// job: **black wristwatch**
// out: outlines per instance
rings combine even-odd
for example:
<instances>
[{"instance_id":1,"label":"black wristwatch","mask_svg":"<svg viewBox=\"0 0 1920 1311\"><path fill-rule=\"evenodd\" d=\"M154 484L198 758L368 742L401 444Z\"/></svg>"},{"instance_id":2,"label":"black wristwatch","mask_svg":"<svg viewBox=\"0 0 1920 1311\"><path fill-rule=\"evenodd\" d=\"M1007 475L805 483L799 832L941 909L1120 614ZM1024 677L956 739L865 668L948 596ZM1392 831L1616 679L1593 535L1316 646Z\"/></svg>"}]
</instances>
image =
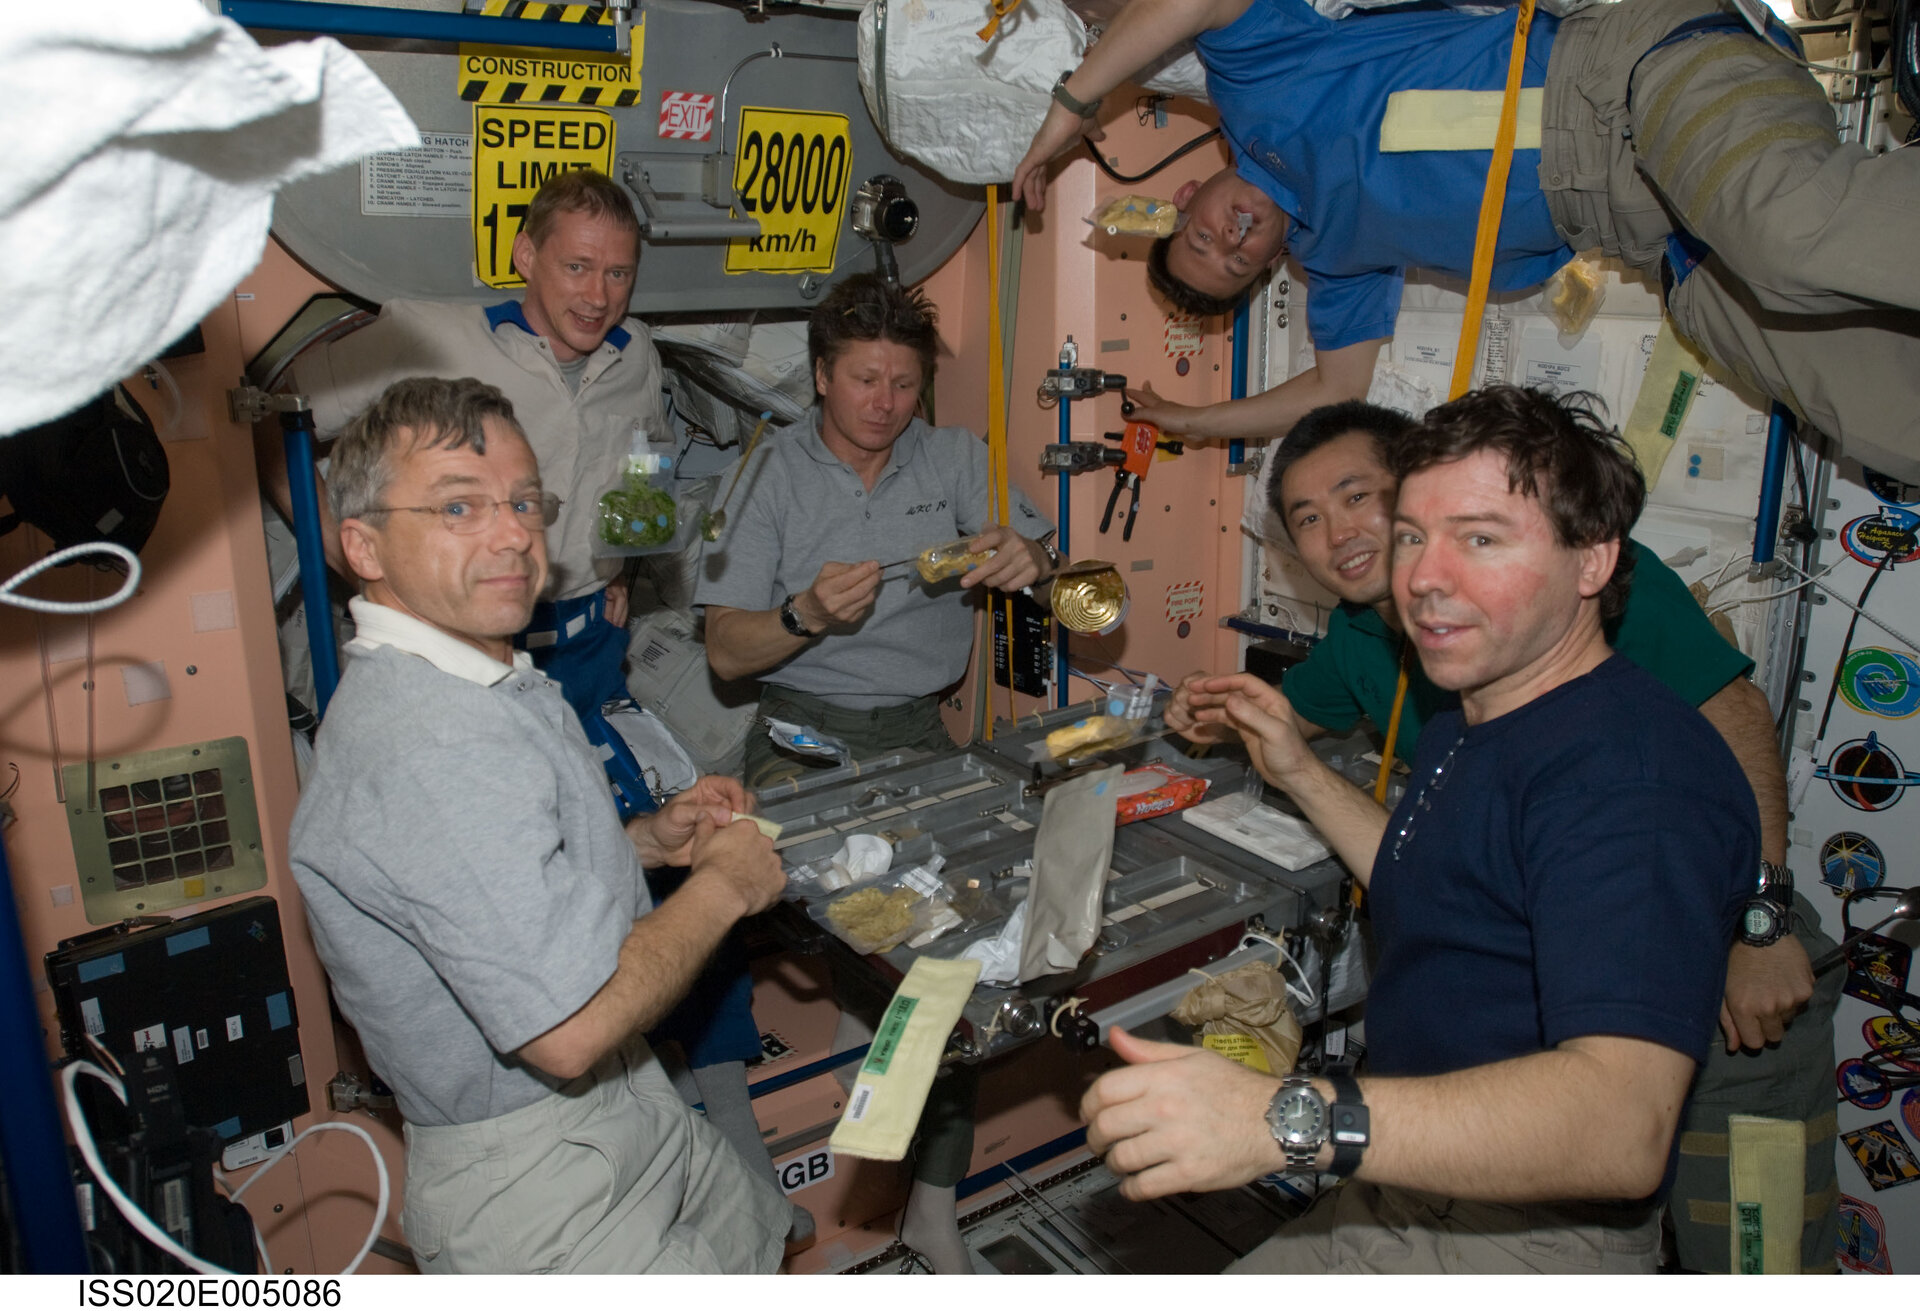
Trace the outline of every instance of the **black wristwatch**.
<instances>
[{"instance_id":1,"label":"black wristwatch","mask_svg":"<svg viewBox=\"0 0 1920 1311\"><path fill-rule=\"evenodd\" d=\"M808 638L817 635L813 630L808 629L797 611L794 594L788 594L779 607L779 618L784 629L794 636Z\"/></svg>"},{"instance_id":2,"label":"black wristwatch","mask_svg":"<svg viewBox=\"0 0 1920 1311\"><path fill-rule=\"evenodd\" d=\"M1357 1083L1346 1070L1333 1069L1322 1073L1335 1090L1335 1101L1330 1105L1311 1085L1311 1076L1294 1074L1284 1077L1265 1114L1268 1128L1285 1153L1288 1173L1315 1173L1320 1150L1331 1140L1334 1144L1334 1154L1328 1172L1342 1178L1353 1174L1370 1139L1369 1117Z\"/></svg>"},{"instance_id":3,"label":"black wristwatch","mask_svg":"<svg viewBox=\"0 0 1920 1311\"><path fill-rule=\"evenodd\" d=\"M1066 88L1065 83L1078 70L1065 70L1060 75L1052 89L1051 95L1055 101L1082 119L1088 119L1097 114L1103 102L1104 97L1098 97L1090 102L1083 102L1072 95Z\"/></svg>"},{"instance_id":4,"label":"black wristwatch","mask_svg":"<svg viewBox=\"0 0 1920 1311\"><path fill-rule=\"evenodd\" d=\"M1755 890L1743 907L1740 920L1741 940L1747 945L1758 948L1770 946L1786 935L1790 928L1793 888L1791 872L1785 867L1761 860Z\"/></svg>"}]
</instances>

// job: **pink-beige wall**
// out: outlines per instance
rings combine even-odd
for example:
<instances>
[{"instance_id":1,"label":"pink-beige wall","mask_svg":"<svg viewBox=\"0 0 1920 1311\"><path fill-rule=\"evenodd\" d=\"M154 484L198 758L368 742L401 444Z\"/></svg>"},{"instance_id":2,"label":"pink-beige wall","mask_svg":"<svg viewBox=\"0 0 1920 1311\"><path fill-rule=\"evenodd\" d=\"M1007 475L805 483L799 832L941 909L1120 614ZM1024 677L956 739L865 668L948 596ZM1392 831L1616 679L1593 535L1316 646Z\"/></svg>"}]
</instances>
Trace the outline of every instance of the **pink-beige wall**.
<instances>
[{"instance_id":1,"label":"pink-beige wall","mask_svg":"<svg viewBox=\"0 0 1920 1311\"><path fill-rule=\"evenodd\" d=\"M1182 376L1168 347L1168 308L1151 294L1145 279L1143 240L1096 239L1085 217L1109 198L1131 193L1168 197L1187 179L1202 179L1225 164L1225 152L1215 144L1197 151L1147 181L1127 187L1106 178L1081 151L1056 166L1045 213L1026 217L1015 336L1005 355L1009 394L1008 446L1011 478L1050 519L1057 517L1057 477L1038 472L1040 448L1058 439L1058 410L1040 406L1036 391L1069 334L1077 342L1080 365L1150 383L1167 400L1196 405L1228 398L1230 377L1230 321L1220 317L1202 321L1201 347ZM1227 479L1225 448L1188 446L1184 456L1156 460L1145 482L1133 541L1120 539L1128 498L1124 492L1108 533L1097 530L1115 475L1105 469L1074 476L1067 533L1071 557L1116 562L1129 586L1132 606L1127 623L1106 638L1072 636L1073 664L1103 677L1102 665L1115 663L1175 680L1194 670L1238 668L1237 637L1218 622L1241 608L1241 482ZM943 354L936 389L939 422L988 431L988 228L984 222L951 261L924 285L942 314ZM1102 148L1122 174L1139 172L1214 123L1174 109L1164 130L1142 125L1129 108L1108 127ZM1124 427L1118 393L1071 407L1071 439L1093 442ZM1186 633L1167 615L1170 588L1185 600L1198 583L1200 612L1186 616ZM1090 684L1074 678L1068 700L1080 703L1096 693ZM996 716L1007 714L1007 691L996 686L991 703ZM950 714L949 722L963 736L971 715L969 683L966 715ZM998 227L1004 232L1010 217L1003 187ZM1021 715L1040 707L1038 701L1018 697Z\"/></svg>"},{"instance_id":2,"label":"pink-beige wall","mask_svg":"<svg viewBox=\"0 0 1920 1311\"><path fill-rule=\"evenodd\" d=\"M300 899L287 868L286 837L297 793L256 487L251 431L228 419L225 394L251 355L318 283L276 250L264 269L202 323L205 353L168 362L182 392L183 410L166 446L172 486L154 534L141 553L144 577L135 597L93 621L92 751L106 757L236 735L247 740L269 876L263 892L279 903L311 1100L326 1119L324 1084L339 1066L325 980L308 935ZM36 962L61 940L88 932L66 817L57 797L49 699L63 764L87 760L89 716L85 620L4 608L0 617L0 762L19 766L21 783L10 799L19 819L4 834L29 957ZM318 1134L249 1191L246 1201L279 1271L336 1272L352 1257L373 1215L374 1173L363 1145L346 1134ZM29 585L35 594L63 600L108 594L116 584L84 567L66 567ZM46 539L25 527L0 539L0 573L9 576L46 552ZM162 664L170 696L130 705L123 669ZM356 1119L382 1142L397 1181L400 1165L397 1132L364 1114ZM170 408L165 396L138 377L128 384L158 424ZM36 986L51 1054L57 1054L57 1026L42 978ZM41 636L50 653L51 698L42 683ZM232 623L207 629L208 617L231 608ZM365 1269L399 1268L371 1257ZM398 1238L397 1217L386 1226Z\"/></svg>"}]
</instances>

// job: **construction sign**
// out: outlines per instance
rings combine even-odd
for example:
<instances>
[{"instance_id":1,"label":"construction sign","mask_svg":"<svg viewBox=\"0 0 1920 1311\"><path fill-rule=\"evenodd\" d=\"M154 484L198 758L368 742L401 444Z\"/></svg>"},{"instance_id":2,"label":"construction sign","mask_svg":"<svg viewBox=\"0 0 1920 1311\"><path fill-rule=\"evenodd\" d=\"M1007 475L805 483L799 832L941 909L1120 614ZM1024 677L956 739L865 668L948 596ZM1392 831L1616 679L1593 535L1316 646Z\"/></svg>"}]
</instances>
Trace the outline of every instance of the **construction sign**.
<instances>
[{"instance_id":1,"label":"construction sign","mask_svg":"<svg viewBox=\"0 0 1920 1311\"><path fill-rule=\"evenodd\" d=\"M487 286L504 289L525 285L512 266L511 249L535 193L549 179L566 170L589 169L610 172L615 148L615 127L611 115L597 110L500 105L474 108L472 209L476 274Z\"/></svg>"},{"instance_id":2,"label":"construction sign","mask_svg":"<svg viewBox=\"0 0 1920 1311\"><path fill-rule=\"evenodd\" d=\"M619 108L637 105L641 95L645 16L638 16L631 24L631 55L461 43L456 86L461 99L475 104L568 104ZM592 5L539 3L528 0L484 0L479 16L511 18L531 23L595 23L612 26L612 11Z\"/></svg>"}]
</instances>

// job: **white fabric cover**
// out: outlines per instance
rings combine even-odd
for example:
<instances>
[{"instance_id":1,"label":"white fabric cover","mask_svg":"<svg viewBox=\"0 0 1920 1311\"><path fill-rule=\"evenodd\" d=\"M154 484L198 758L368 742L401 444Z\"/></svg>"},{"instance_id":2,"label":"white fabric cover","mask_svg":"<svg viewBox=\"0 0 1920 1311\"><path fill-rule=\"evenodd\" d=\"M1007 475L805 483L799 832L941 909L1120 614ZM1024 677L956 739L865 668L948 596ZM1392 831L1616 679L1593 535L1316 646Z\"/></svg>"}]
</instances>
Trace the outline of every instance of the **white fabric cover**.
<instances>
[{"instance_id":1,"label":"white fabric cover","mask_svg":"<svg viewBox=\"0 0 1920 1311\"><path fill-rule=\"evenodd\" d=\"M7 252L12 310L0 323L0 434L63 416L138 368L201 321L257 265L264 248L276 188L375 151L416 146L419 134L398 101L360 59L329 38L263 50L232 21L213 17L197 0L143 0L125 5L11 4L0 28L0 138L10 143L9 164L0 174L0 248Z\"/></svg>"},{"instance_id":2,"label":"white fabric cover","mask_svg":"<svg viewBox=\"0 0 1920 1311\"><path fill-rule=\"evenodd\" d=\"M861 14L858 33L859 76L869 109L893 148L954 182L979 184L1008 181L1049 108L1052 87L1062 71L1078 67L1088 45L1086 25L1060 0L1025 0L1004 21L992 42L982 42L977 34L993 13L988 0L889 0L884 67L886 104L876 83L875 4L869 3ZM1183 49L1142 82L1150 90L1205 100L1204 74L1189 47Z\"/></svg>"}]
</instances>

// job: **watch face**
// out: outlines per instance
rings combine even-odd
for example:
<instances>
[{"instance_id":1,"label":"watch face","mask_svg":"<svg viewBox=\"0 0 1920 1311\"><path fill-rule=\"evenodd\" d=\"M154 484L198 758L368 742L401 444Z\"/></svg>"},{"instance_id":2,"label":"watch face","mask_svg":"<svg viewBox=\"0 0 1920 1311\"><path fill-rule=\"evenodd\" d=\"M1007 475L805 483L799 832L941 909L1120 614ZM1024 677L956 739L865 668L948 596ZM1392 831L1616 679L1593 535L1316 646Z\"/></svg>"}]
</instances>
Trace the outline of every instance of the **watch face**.
<instances>
[{"instance_id":1,"label":"watch face","mask_svg":"<svg viewBox=\"0 0 1920 1311\"><path fill-rule=\"evenodd\" d=\"M1762 938L1772 933L1777 926L1778 914L1771 906L1758 903L1749 903L1743 911L1742 926L1744 935L1750 938Z\"/></svg>"},{"instance_id":2,"label":"watch face","mask_svg":"<svg viewBox=\"0 0 1920 1311\"><path fill-rule=\"evenodd\" d=\"M1319 1140L1323 1133L1325 1122L1325 1108L1320 1099L1307 1090L1294 1090L1280 1100L1274 1108L1277 1125L1283 1139L1290 1143L1303 1143Z\"/></svg>"}]
</instances>

